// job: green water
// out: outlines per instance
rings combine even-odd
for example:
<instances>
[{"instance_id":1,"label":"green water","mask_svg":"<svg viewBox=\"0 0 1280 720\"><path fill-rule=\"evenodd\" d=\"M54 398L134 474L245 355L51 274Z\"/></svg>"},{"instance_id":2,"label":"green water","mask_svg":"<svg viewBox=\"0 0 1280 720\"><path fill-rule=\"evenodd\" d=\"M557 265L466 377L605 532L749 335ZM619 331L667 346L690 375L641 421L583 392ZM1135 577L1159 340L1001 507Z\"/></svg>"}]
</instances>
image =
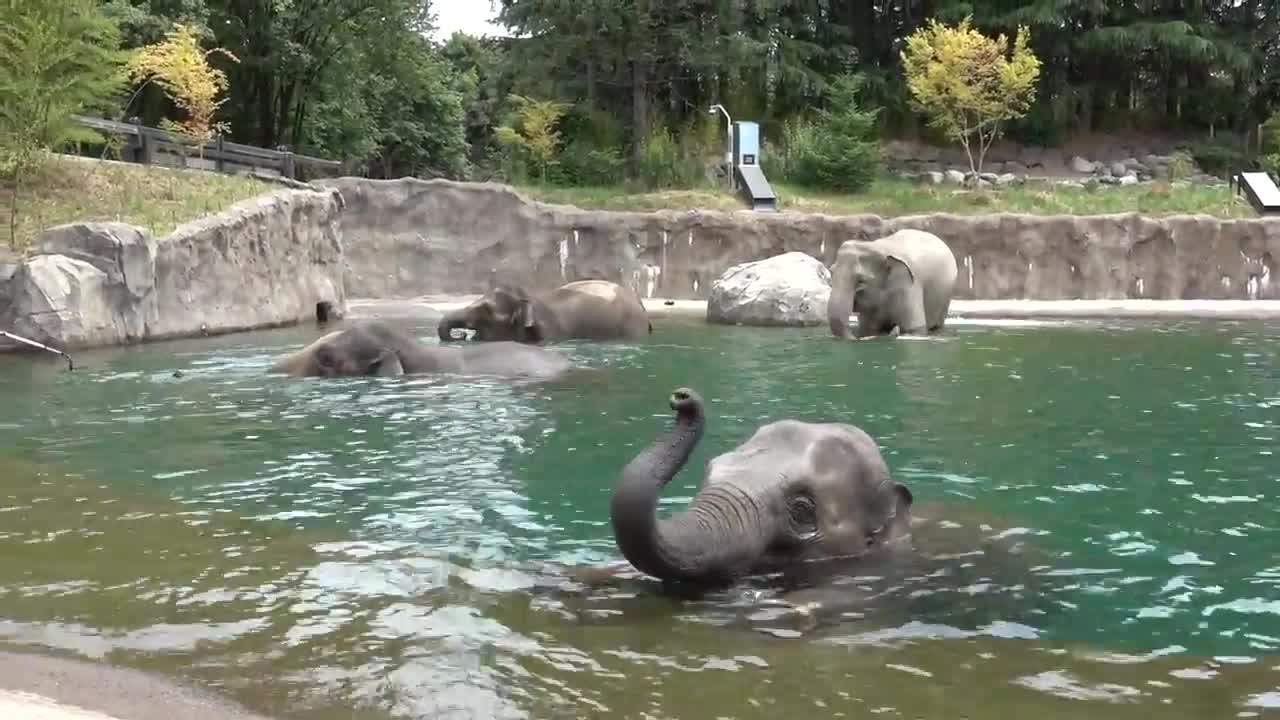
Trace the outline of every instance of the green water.
<instances>
[{"instance_id":1,"label":"green water","mask_svg":"<svg viewBox=\"0 0 1280 720\"><path fill-rule=\"evenodd\" d=\"M643 343L562 346L597 373L574 382L516 386L490 379L296 380L263 374L272 357L319 334L306 328L84 353L70 374L55 359L0 357L0 641L158 671L217 689L261 711L289 718L530 717L773 718L802 709L827 717L990 717L1199 718L1265 714L1280 706L1280 541L1276 511L1280 470L1280 326L1258 323L954 324L939 338L840 344L822 328L802 330L727 328L665 318ZM608 523L608 497L624 463L670 421L665 397L679 385L693 386L710 402L710 425L700 448L663 497L675 507L693 494L707 459L743 441L762 423L785 417L856 422L880 442L889 465L917 499L916 561L782 595L758 582L696 600L672 598L633 573L592 582L584 569L618 562ZM433 324L424 318L419 335L433 343Z\"/></svg>"}]
</instances>

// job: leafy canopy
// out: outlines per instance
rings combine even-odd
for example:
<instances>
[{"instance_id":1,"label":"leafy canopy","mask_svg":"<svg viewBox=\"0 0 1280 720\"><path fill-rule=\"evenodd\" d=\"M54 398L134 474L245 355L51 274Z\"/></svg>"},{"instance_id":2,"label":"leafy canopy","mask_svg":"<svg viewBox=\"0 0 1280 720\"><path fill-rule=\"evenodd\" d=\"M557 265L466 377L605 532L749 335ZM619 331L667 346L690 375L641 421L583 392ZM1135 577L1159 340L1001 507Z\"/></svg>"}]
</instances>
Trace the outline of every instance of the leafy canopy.
<instances>
[{"instance_id":1,"label":"leafy canopy","mask_svg":"<svg viewBox=\"0 0 1280 720\"><path fill-rule=\"evenodd\" d=\"M130 80L134 82L156 82L187 116L183 121L174 122L166 119L163 124L185 136L201 147L219 133L227 132L226 123L214 123L213 115L226 99L218 97L229 87L225 73L209 64L208 55L219 53L238 63L238 57L221 47L205 51L200 47L200 33L194 26L178 24L160 42L140 48L133 53L127 65Z\"/></svg>"},{"instance_id":2,"label":"leafy canopy","mask_svg":"<svg viewBox=\"0 0 1280 720\"><path fill-rule=\"evenodd\" d=\"M1006 36L986 37L972 27L972 17L967 16L955 27L948 27L934 19L908 37L906 47L901 54L913 109L926 115L930 125L965 148L973 172L979 172L987 149L1001 133L1001 123L1023 117L1034 102L1041 63L1029 47L1030 37L1026 26L1019 26L1010 54Z\"/></svg>"}]
</instances>

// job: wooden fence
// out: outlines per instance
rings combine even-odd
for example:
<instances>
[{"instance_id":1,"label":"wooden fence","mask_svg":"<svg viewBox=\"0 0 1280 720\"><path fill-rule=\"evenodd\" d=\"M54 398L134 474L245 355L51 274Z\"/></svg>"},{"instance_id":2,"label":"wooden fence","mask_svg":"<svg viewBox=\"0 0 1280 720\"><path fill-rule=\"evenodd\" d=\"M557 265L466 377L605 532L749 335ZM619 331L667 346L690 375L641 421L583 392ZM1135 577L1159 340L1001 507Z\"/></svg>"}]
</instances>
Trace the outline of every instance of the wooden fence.
<instances>
[{"instance_id":1,"label":"wooden fence","mask_svg":"<svg viewBox=\"0 0 1280 720\"><path fill-rule=\"evenodd\" d=\"M343 162L321 159L282 150L273 150L226 141L221 136L197 149L190 140L170 132L132 122L127 123L86 116L74 116L75 121L84 126L101 132L127 138L122 159L129 162L204 169L227 173L259 172L297 180L300 166L333 173L342 172Z\"/></svg>"}]
</instances>

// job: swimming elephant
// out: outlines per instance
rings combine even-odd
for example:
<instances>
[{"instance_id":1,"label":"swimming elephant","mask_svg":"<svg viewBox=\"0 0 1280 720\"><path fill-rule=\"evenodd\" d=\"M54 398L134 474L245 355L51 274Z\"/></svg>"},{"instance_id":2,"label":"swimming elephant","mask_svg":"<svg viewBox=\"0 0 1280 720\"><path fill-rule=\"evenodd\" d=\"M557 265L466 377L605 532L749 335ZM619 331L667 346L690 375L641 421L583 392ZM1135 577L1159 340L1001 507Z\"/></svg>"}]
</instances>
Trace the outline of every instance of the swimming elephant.
<instances>
[{"instance_id":1,"label":"swimming elephant","mask_svg":"<svg viewBox=\"0 0 1280 720\"><path fill-rule=\"evenodd\" d=\"M950 248L937 236L924 231L905 229L874 241L847 241L840 246L831 272L832 288L828 303L828 314L831 331L836 337L847 338L849 334L848 320L852 310L859 317L858 338L890 333L896 328L900 334L931 332L941 329L945 322L957 274L956 260Z\"/></svg>"},{"instance_id":2,"label":"swimming elephant","mask_svg":"<svg viewBox=\"0 0 1280 720\"><path fill-rule=\"evenodd\" d=\"M475 330L474 340L482 341L512 341L531 343L578 338L589 339L639 338L653 332L647 312L638 296L626 287L605 280L582 280L566 284L548 293L532 296L519 286L497 286L468 306L446 314L437 327L441 341L450 341L456 329Z\"/></svg>"},{"instance_id":3,"label":"swimming elephant","mask_svg":"<svg viewBox=\"0 0 1280 720\"><path fill-rule=\"evenodd\" d=\"M409 374L442 373L546 378L558 375L570 369L572 363L563 355L547 349L511 342L494 343L465 348L429 346L418 343L413 337L379 320L364 320L325 335L298 351L278 360L269 371L299 376L338 377L361 376L396 376Z\"/></svg>"},{"instance_id":4,"label":"swimming elephant","mask_svg":"<svg viewBox=\"0 0 1280 720\"><path fill-rule=\"evenodd\" d=\"M686 462L706 427L703 398L688 388L674 391L669 404L676 413L674 426L631 460L611 498L611 519L616 543L626 560L639 571L660 579L703 585L727 584L740 577L776 572L812 560L864 557L910 535L912 494L906 486L893 481L875 441L861 429L849 424L781 420L761 426L744 444L709 461L704 484L686 511L661 519L655 515L660 491Z\"/></svg>"}]
</instances>

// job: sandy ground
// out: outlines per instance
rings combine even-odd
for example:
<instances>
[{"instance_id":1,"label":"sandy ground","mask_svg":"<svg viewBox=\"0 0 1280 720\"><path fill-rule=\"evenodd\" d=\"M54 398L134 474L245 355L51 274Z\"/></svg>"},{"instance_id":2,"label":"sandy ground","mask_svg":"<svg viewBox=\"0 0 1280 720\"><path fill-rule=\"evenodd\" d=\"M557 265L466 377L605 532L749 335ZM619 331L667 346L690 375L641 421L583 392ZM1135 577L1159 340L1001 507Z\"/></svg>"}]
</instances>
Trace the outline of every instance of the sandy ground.
<instances>
[{"instance_id":1,"label":"sandy ground","mask_svg":"<svg viewBox=\"0 0 1280 720\"><path fill-rule=\"evenodd\" d=\"M1057 301L1007 300L956 300L951 303L949 317L956 319L1110 319L1137 318L1160 319L1190 318L1236 320L1261 319L1280 319L1280 300L1079 300ZM471 302L479 295L457 296L434 295L401 300L349 299L349 317L433 317ZM652 317L705 317L706 301L653 299L643 300Z\"/></svg>"},{"instance_id":2,"label":"sandy ground","mask_svg":"<svg viewBox=\"0 0 1280 720\"><path fill-rule=\"evenodd\" d=\"M0 720L269 720L206 692L153 675L103 664L34 654L0 651Z\"/></svg>"}]
</instances>

